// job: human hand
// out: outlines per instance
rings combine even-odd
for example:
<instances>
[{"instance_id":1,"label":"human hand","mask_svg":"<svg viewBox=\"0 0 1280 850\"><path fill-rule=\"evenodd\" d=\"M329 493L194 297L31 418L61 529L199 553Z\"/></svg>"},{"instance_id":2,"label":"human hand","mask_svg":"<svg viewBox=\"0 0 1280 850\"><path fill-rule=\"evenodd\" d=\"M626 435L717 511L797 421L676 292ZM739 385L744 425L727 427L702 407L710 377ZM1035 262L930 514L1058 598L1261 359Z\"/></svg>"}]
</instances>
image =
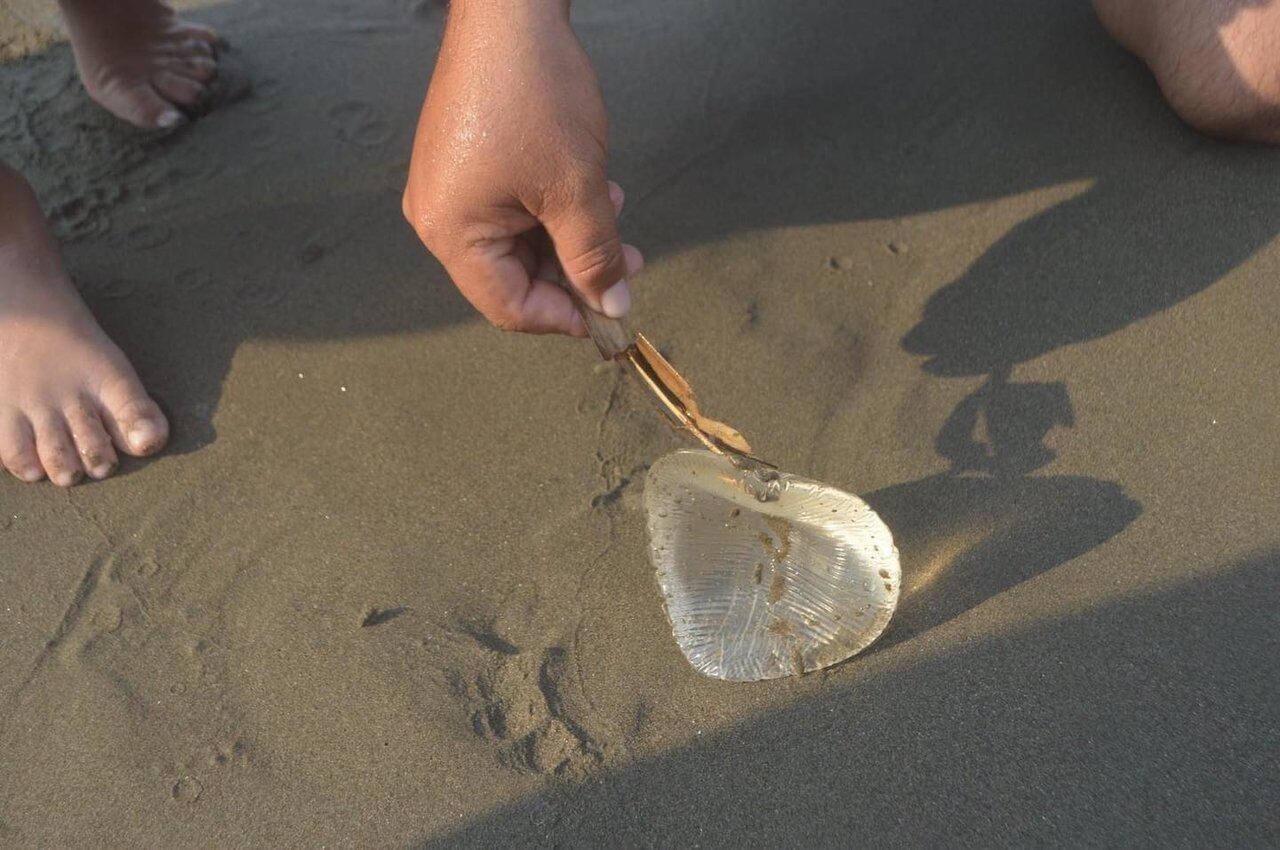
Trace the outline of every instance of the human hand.
<instances>
[{"instance_id":1,"label":"human hand","mask_svg":"<svg viewBox=\"0 0 1280 850\"><path fill-rule=\"evenodd\" d=\"M562 0L454 0L439 55L418 126L403 204L406 218L464 295L491 322L500 329L584 336L586 330L572 298L558 285L558 264L587 305L615 319L627 313L631 295L624 277L636 275L644 264L638 250L619 241L616 218L622 202L622 190L606 179L607 131L603 102L595 74L568 21L568 4Z\"/></svg>"}]
</instances>

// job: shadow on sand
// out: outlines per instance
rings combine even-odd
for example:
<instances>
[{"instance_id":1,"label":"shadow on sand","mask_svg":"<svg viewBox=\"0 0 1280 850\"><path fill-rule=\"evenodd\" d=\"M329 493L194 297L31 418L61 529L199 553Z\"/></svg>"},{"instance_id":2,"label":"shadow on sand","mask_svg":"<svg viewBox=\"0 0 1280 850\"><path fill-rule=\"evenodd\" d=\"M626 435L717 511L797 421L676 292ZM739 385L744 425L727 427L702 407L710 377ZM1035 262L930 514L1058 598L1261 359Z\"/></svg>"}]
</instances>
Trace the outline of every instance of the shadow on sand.
<instances>
[{"instance_id":1,"label":"shadow on sand","mask_svg":"<svg viewBox=\"0 0 1280 850\"><path fill-rule=\"evenodd\" d=\"M424 840L422 847L529 846L725 846L727 837L748 835L757 846L824 846L1211 844L1225 835L1246 846L1273 844L1278 830L1268 804L1280 790L1270 758L1277 744L1272 710L1278 695L1275 596L1280 575L1280 553L1273 551L1148 594L1115 599L1078 613L964 641L943 651L901 656L887 669L841 681L805 701L701 738L693 745L618 770L576 787L553 787L448 834Z\"/></svg>"},{"instance_id":2,"label":"shadow on sand","mask_svg":"<svg viewBox=\"0 0 1280 850\"><path fill-rule=\"evenodd\" d=\"M1144 69L1107 38L1085 4L999 0L993 3L858 4L835 0L793 5L754 0L721 4L656 3L650 8L583 7L574 13L613 106L613 167L631 197L624 230L651 258L739 233L785 226L907 216L1075 181L1090 181L1083 193L1017 225L956 281L936 293L903 345L937 375L1001 375L1048 350L1102 336L1205 289L1280 231L1280 175L1275 152L1210 144L1184 129L1164 106ZM313 32L297 21L236 26L270 8L247 0L201 12L224 32L238 32L237 51L258 85L254 95L169 140L145 141L116 127L84 100L64 46L0 74L8 105L0 110L0 152L29 175L63 229L87 237L67 256L92 305L176 417L174 451L190 451L214 439L211 421L233 353L247 339L330 339L415 332L477 320L400 219L398 197L417 108L429 69L420 46L441 23L438 16L404 18L403 3L370 3L361 19ZM185 199L213 193L222 211ZM219 257L217 269L194 266L203 257ZM124 255L133 279L118 280ZM351 72L375 60L377 73Z\"/></svg>"},{"instance_id":3,"label":"shadow on sand","mask_svg":"<svg viewBox=\"0 0 1280 850\"><path fill-rule=\"evenodd\" d=\"M1118 485L1081 476L994 478L945 474L883 489L864 497L894 531L902 562L903 588L899 607L878 648L892 647L940 625L1008 589L1083 554L1123 530L1141 513L1140 504L1126 496Z\"/></svg>"},{"instance_id":4,"label":"shadow on sand","mask_svg":"<svg viewBox=\"0 0 1280 850\"><path fill-rule=\"evenodd\" d=\"M906 596L876 660L811 698L658 757L505 807L426 846L719 845L724 834L780 845L916 844L1197 842L1275 843L1276 823L1260 820L1280 791L1265 753L1274 751L1277 553L1270 552L1191 582L907 657L901 644L1112 538L1141 510L1117 482L1032 474L1052 457L1042 439L1051 428L1075 423L1066 383L1016 383L1015 367L1049 351L1102 336L1200 293L1280 232L1280 173L1275 152L1204 143L1169 115L1144 71L1106 38L1085 4L1014 1L862 4L831 0L794 4L753 2L637 5L629 12L581 10L579 23L614 102L614 163L632 198L625 231L653 260L681 249L767 228L913 215L1080 180L1086 191L1019 224L935 296L902 343L930 375L987 377L938 429L937 449L953 466L948 473L885 489L866 497L896 531L903 552ZM269 33L236 42L277 90L290 95L256 168L239 168L233 154L178 186L230 180L230 196L277 180L280 203L234 206L173 237L122 239L91 233L71 256L92 304L175 416L175 451L195 450L216 438L211 422L234 351L248 339L333 339L423 331L476 320L401 222L394 176L403 170L403 145L345 151L288 135L287 109L332 111L341 103L304 101L335 92L376 116L354 138L409 139L425 77L419 33L381 43L379 74L350 76L347 68L370 57L368 37L297 39L282 53ZM255 144L265 115L240 105L194 129L184 142ZM71 86L14 97L38 140L42 123L80 112ZM138 249L138 278L112 291L113 261ZM86 170L109 168L121 145L96 148ZM346 177L361 167L389 175L376 189ZM181 165L169 144L140 173ZM235 32L234 5L207 14L224 31ZM44 196L59 189L57 170L34 176ZM192 269L190 257L220 257L218 270ZM40 61L70 62L63 48ZM666 18L682 25L648 32Z\"/></svg>"}]
</instances>

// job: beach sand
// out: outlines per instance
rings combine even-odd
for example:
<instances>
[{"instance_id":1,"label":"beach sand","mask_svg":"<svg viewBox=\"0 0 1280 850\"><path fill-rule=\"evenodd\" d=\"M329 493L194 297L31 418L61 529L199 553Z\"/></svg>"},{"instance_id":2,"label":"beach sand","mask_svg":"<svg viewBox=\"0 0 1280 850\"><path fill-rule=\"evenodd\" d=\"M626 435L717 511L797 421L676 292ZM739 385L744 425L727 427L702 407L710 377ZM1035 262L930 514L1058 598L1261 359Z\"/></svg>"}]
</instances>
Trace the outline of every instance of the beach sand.
<instances>
[{"instance_id":1,"label":"beach sand","mask_svg":"<svg viewBox=\"0 0 1280 850\"><path fill-rule=\"evenodd\" d=\"M0 68L0 156L27 173L64 241L64 259L92 307L172 417L172 448L105 481L64 490L0 480L0 839L5 845L566 846L1275 844L1279 700L1280 458L1280 151L1208 141L1178 123L1140 63L1109 42L1084 2L580 2L574 21L598 67L611 115L613 175L629 192L622 233L647 253L632 317L692 380L708 413L740 427L764 458L864 496L892 526L902 554L904 599L884 638L861 656L820 674L747 686L698 677L672 640L648 562L641 497L646 466L682 444L636 390L585 341L500 334L476 317L402 220L399 202L414 124L443 21L438 4L407 0L238 0L195 13L225 32L253 94L166 138L129 131L93 107L78 87L67 47L9 27L0 42L26 59Z\"/></svg>"}]
</instances>

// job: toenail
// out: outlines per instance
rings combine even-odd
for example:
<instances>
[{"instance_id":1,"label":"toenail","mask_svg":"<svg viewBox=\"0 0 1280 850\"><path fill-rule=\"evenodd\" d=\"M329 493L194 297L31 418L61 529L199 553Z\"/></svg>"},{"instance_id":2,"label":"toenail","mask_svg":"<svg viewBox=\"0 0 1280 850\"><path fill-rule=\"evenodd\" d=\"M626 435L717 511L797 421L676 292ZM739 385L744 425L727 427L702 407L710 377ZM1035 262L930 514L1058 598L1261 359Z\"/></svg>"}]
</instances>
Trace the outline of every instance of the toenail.
<instances>
[{"instance_id":1,"label":"toenail","mask_svg":"<svg viewBox=\"0 0 1280 850\"><path fill-rule=\"evenodd\" d=\"M137 452L147 452L156 448L160 437L160 430L156 424L150 420L138 420L129 430L127 436L131 447Z\"/></svg>"},{"instance_id":2,"label":"toenail","mask_svg":"<svg viewBox=\"0 0 1280 850\"><path fill-rule=\"evenodd\" d=\"M80 482L83 477L83 473L78 470L71 472L61 472L56 475L55 482L60 486L72 486Z\"/></svg>"},{"instance_id":3,"label":"toenail","mask_svg":"<svg viewBox=\"0 0 1280 850\"><path fill-rule=\"evenodd\" d=\"M109 476L114 469L114 464L104 463L99 465L92 467L89 474L96 479L103 479Z\"/></svg>"},{"instance_id":4,"label":"toenail","mask_svg":"<svg viewBox=\"0 0 1280 850\"><path fill-rule=\"evenodd\" d=\"M29 483L37 481L43 476L43 470L38 467L31 467L22 472L19 477L24 481Z\"/></svg>"},{"instance_id":5,"label":"toenail","mask_svg":"<svg viewBox=\"0 0 1280 850\"><path fill-rule=\"evenodd\" d=\"M164 129L169 129L179 125L185 120L184 116L178 111L174 109L169 109L164 112L157 118L156 123L159 128Z\"/></svg>"}]
</instances>

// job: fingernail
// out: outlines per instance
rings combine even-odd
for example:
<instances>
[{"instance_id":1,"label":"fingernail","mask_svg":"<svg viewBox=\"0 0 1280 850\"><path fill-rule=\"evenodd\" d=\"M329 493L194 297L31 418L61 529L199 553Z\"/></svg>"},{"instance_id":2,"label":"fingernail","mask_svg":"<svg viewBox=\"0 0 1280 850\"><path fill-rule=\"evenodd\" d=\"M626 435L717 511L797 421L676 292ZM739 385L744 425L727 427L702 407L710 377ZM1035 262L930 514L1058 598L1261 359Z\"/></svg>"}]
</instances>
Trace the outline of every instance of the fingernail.
<instances>
[{"instance_id":1,"label":"fingernail","mask_svg":"<svg viewBox=\"0 0 1280 850\"><path fill-rule=\"evenodd\" d=\"M160 115L156 122L158 127L162 129L169 129L176 126L185 120L183 115L175 109L169 109Z\"/></svg>"},{"instance_id":2,"label":"fingernail","mask_svg":"<svg viewBox=\"0 0 1280 850\"><path fill-rule=\"evenodd\" d=\"M135 422L126 435L133 450L142 453L148 452L156 448L156 442L160 436L160 429L153 421L144 419Z\"/></svg>"},{"instance_id":3,"label":"fingernail","mask_svg":"<svg viewBox=\"0 0 1280 850\"><path fill-rule=\"evenodd\" d=\"M631 305L631 298L628 283L624 280L620 280L604 293L600 298L601 310L607 317L617 319L627 315Z\"/></svg>"}]
</instances>

